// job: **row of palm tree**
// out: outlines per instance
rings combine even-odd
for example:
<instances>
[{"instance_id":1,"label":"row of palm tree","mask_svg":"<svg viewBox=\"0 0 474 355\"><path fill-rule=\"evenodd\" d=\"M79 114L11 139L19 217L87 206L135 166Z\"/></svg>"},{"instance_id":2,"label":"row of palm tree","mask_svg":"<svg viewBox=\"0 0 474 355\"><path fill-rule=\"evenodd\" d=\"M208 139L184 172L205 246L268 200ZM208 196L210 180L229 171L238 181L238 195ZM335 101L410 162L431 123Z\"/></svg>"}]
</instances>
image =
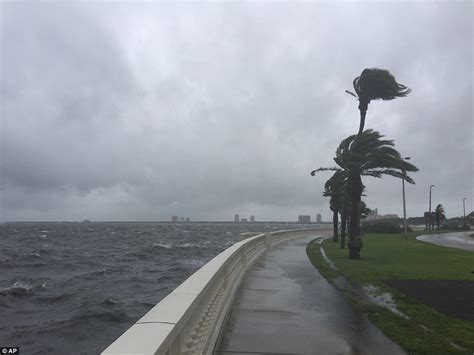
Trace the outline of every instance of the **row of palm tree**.
<instances>
[{"instance_id":1,"label":"row of palm tree","mask_svg":"<svg viewBox=\"0 0 474 355\"><path fill-rule=\"evenodd\" d=\"M446 218L445 214L445 210L442 204L438 204L435 209L435 210L431 212L431 216L429 212L425 212L424 216L425 218L425 229L430 231L434 230L434 223L436 219L437 229L438 231L440 228L440 222Z\"/></svg>"},{"instance_id":2,"label":"row of palm tree","mask_svg":"<svg viewBox=\"0 0 474 355\"><path fill-rule=\"evenodd\" d=\"M359 259L362 245L360 226L362 195L364 188L362 177L369 176L378 178L387 175L403 179L409 183L415 184L413 180L406 172L414 172L419 169L402 158L400 154L395 148L393 140L387 140L378 132L371 129L364 130L366 114L370 100L391 100L395 98L407 96L411 90L405 86L397 83L394 77L386 70L374 68L375 69L364 69L359 77L354 79L353 86L356 94L345 90L359 100L360 119L359 130L357 134L349 136L341 142L336 150L334 160L337 166L333 167L321 167L311 172L312 176L321 171L335 171L334 175L326 182L323 196L330 196L330 205L334 215L333 220L335 226L333 240L337 243L337 212L341 213L341 229L345 238L345 229L347 218L349 221L349 239L348 245L350 259ZM341 242L341 247L345 247L345 242Z\"/></svg>"}]
</instances>

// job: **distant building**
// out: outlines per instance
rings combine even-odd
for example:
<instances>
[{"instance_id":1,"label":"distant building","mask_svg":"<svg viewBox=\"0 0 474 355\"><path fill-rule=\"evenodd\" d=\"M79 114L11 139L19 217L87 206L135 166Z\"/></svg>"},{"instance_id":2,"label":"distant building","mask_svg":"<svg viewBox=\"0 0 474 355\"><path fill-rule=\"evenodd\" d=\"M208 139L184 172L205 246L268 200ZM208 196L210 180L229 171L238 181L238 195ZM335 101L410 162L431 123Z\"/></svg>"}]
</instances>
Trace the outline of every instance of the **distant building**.
<instances>
[{"instance_id":1,"label":"distant building","mask_svg":"<svg viewBox=\"0 0 474 355\"><path fill-rule=\"evenodd\" d=\"M256 216L252 215L250 217L250 222L253 223L255 222L255 217Z\"/></svg>"},{"instance_id":2,"label":"distant building","mask_svg":"<svg viewBox=\"0 0 474 355\"><path fill-rule=\"evenodd\" d=\"M367 221L371 221L383 219L395 219L399 218L397 214L390 214L380 215L378 214L378 210L377 208L369 212L366 219Z\"/></svg>"},{"instance_id":3,"label":"distant building","mask_svg":"<svg viewBox=\"0 0 474 355\"><path fill-rule=\"evenodd\" d=\"M400 217L396 214L384 214L386 215L382 215L381 214L380 219L397 219Z\"/></svg>"},{"instance_id":4,"label":"distant building","mask_svg":"<svg viewBox=\"0 0 474 355\"><path fill-rule=\"evenodd\" d=\"M172 216L172 221L173 223L177 223L179 221L179 217L177 216Z\"/></svg>"},{"instance_id":5,"label":"distant building","mask_svg":"<svg viewBox=\"0 0 474 355\"><path fill-rule=\"evenodd\" d=\"M241 221L241 223L247 223L247 218L242 218Z\"/></svg>"},{"instance_id":6,"label":"distant building","mask_svg":"<svg viewBox=\"0 0 474 355\"><path fill-rule=\"evenodd\" d=\"M239 214L235 214L234 221L235 223L239 223L240 221L240 219Z\"/></svg>"},{"instance_id":7,"label":"distant building","mask_svg":"<svg viewBox=\"0 0 474 355\"><path fill-rule=\"evenodd\" d=\"M184 222L185 221L184 217L181 216L180 218L180 222Z\"/></svg>"},{"instance_id":8,"label":"distant building","mask_svg":"<svg viewBox=\"0 0 474 355\"><path fill-rule=\"evenodd\" d=\"M188 217L186 217L186 222L189 223L190 222L190 218Z\"/></svg>"},{"instance_id":9,"label":"distant building","mask_svg":"<svg viewBox=\"0 0 474 355\"><path fill-rule=\"evenodd\" d=\"M311 216L309 215L299 215L298 218L298 222L304 224L312 223L311 222Z\"/></svg>"},{"instance_id":10,"label":"distant building","mask_svg":"<svg viewBox=\"0 0 474 355\"><path fill-rule=\"evenodd\" d=\"M317 223L321 223L322 222L322 218L321 214L318 213L316 216L316 221Z\"/></svg>"}]
</instances>

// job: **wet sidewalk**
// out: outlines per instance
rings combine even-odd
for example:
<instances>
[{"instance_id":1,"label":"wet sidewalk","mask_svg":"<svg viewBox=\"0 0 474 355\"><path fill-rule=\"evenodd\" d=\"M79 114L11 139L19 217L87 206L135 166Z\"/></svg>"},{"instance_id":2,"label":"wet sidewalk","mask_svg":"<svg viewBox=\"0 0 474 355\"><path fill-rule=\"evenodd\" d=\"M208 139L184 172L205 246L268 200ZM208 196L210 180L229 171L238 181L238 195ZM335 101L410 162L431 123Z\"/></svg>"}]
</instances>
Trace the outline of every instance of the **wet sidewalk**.
<instances>
[{"instance_id":1,"label":"wet sidewalk","mask_svg":"<svg viewBox=\"0 0 474 355\"><path fill-rule=\"evenodd\" d=\"M234 304L231 315L215 353L223 355L250 354L399 354L404 352L368 321L365 316L354 312L343 296L326 281L311 264L306 254L306 244L316 237L307 237L284 242L268 250L254 265L244 279Z\"/></svg>"}]
</instances>

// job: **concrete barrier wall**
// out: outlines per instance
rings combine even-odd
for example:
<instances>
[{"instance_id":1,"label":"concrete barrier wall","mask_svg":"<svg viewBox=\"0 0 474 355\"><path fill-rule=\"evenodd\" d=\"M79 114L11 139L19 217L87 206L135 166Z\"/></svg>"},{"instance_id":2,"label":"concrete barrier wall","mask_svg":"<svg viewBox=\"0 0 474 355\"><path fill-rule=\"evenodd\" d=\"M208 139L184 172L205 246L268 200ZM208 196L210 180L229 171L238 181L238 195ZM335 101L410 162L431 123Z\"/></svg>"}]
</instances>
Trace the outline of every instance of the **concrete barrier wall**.
<instances>
[{"instance_id":1,"label":"concrete barrier wall","mask_svg":"<svg viewBox=\"0 0 474 355\"><path fill-rule=\"evenodd\" d=\"M157 354L161 355L194 354L208 354L212 353L225 317L232 303L241 280L245 272L265 250L285 240L318 234L323 229L306 229L300 230L280 231L257 235L238 242L215 257L192 275L154 307L106 349L102 353L103 355L120 354Z\"/></svg>"}]
</instances>

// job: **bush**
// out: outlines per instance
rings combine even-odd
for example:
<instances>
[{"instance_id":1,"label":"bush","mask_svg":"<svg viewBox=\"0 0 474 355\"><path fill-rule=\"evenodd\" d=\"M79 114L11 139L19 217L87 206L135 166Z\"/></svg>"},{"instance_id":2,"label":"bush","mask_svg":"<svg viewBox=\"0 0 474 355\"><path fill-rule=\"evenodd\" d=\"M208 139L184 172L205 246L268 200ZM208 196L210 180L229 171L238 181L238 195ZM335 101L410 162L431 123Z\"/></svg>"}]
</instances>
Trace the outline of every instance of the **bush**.
<instances>
[{"instance_id":1,"label":"bush","mask_svg":"<svg viewBox=\"0 0 474 355\"><path fill-rule=\"evenodd\" d=\"M367 223L361 226L362 231L366 233L390 233L388 234L402 233L403 229L398 223L393 221L382 220L380 221L375 221ZM408 231L411 231L411 228L407 228Z\"/></svg>"}]
</instances>

